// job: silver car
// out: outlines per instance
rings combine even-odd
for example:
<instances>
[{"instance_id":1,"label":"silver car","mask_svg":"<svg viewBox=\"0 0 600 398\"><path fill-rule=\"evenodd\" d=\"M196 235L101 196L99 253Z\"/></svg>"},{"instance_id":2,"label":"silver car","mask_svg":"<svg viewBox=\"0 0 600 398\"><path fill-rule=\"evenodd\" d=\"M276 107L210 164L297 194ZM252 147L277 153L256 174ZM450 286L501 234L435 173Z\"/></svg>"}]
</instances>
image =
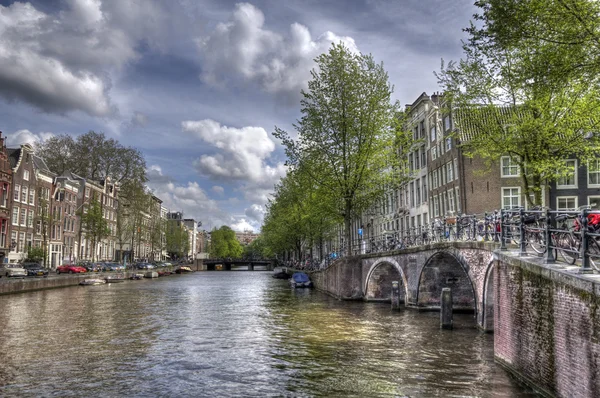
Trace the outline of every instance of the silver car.
<instances>
[{"instance_id":1,"label":"silver car","mask_svg":"<svg viewBox=\"0 0 600 398\"><path fill-rule=\"evenodd\" d=\"M21 265L17 264L10 264L4 263L0 265L0 277L4 276L9 277L25 277L27 276L27 272Z\"/></svg>"}]
</instances>

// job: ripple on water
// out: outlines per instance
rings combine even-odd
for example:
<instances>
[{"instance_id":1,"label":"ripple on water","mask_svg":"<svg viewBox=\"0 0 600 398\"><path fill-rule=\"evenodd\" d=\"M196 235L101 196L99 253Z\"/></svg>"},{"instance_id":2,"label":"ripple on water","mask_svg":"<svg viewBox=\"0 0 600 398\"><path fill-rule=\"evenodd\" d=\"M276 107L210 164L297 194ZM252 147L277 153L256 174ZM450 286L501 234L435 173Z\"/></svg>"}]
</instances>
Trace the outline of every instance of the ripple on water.
<instances>
[{"instance_id":1,"label":"ripple on water","mask_svg":"<svg viewBox=\"0 0 600 398\"><path fill-rule=\"evenodd\" d=\"M208 272L85 289L76 287L2 297L5 305L0 306L0 346L5 347L0 354L0 397L59 396L145 397L149 396L206 397L273 396L415 397L452 396L526 397L533 394L519 386L493 363L492 337L476 331L472 315L456 316L454 331L439 331L439 314L408 311L391 312L388 304L337 301L313 290L289 288L286 281L273 280L268 272Z\"/></svg>"}]
</instances>

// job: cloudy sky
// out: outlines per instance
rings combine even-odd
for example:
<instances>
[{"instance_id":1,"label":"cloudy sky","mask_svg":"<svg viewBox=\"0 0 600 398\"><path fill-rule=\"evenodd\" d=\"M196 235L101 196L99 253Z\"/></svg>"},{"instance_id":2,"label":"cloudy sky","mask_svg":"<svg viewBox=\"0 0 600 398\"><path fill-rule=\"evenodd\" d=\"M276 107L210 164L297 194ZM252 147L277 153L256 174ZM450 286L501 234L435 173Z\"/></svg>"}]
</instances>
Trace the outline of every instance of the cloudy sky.
<instances>
[{"instance_id":1,"label":"cloudy sky","mask_svg":"<svg viewBox=\"0 0 600 398\"><path fill-rule=\"evenodd\" d=\"M0 1L0 126L10 147L64 133L76 136L91 130L102 132L124 145L138 147L147 159L149 186L171 211L183 211L185 217L202 221L204 229L228 225L238 230L260 230L266 201L280 177L286 173L283 149L272 135L275 125L289 131L299 115L300 89L305 88L314 58L338 40L363 53L371 53L377 62L382 61L395 88L394 97L404 104L411 103L423 92L439 91L433 71L439 69L441 59L458 59L461 55L460 40L474 10L471 0L265 0L242 2L223 0L33 0L29 2Z\"/></svg>"}]
</instances>

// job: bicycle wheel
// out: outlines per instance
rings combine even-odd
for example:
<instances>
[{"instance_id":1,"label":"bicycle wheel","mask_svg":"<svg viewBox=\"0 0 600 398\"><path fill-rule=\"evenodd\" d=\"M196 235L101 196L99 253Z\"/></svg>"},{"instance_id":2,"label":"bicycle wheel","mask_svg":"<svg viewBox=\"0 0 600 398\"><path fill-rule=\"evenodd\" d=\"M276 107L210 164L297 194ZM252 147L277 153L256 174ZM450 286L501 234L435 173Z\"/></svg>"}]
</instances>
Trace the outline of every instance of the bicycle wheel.
<instances>
[{"instance_id":1,"label":"bicycle wheel","mask_svg":"<svg viewBox=\"0 0 600 398\"><path fill-rule=\"evenodd\" d=\"M531 229L527 229L526 234L527 242L537 254L542 254L546 252L546 245L544 233L544 227L540 225L536 225Z\"/></svg>"},{"instance_id":2,"label":"bicycle wheel","mask_svg":"<svg viewBox=\"0 0 600 398\"><path fill-rule=\"evenodd\" d=\"M516 245L520 245L521 241L520 228L520 226L516 224L510 224L508 228L508 235L507 237L509 238L508 243L513 243Z\"/></svg>"},{"instance_id":3,"label":"bicycle wheel","mask_svg":"<svg viewBox=\"0 0 600 398\"><path fill-rule=\"evenodd\" d=\"M574 264L579 256L579 242L572 233L566 232L558 232L556 239L556 248L563 258L566 263L570 264Z\"/></svg>"}]
</instances>

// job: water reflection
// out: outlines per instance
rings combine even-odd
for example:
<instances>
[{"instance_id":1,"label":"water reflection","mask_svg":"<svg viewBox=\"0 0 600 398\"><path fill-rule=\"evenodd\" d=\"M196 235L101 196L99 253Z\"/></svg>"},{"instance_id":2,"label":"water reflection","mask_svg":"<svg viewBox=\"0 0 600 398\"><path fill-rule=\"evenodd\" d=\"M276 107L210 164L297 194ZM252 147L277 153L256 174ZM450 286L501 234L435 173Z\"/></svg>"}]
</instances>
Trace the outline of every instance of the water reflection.
<instances>
[{"instance_id":1,"label":"water reflection","mask_svg":"<svg viewBox=\"0 0 600 398\"><path fill-rule=\"evenodd\" d=\"M313 290L288 288L286 281L272 279L268 272L209 272L113 285L78 287L1 297L0 315L0 396L260 396L409 396L413 397L456 396L517 397L534 395L518 385L493 363L492 336L478 333L472 315L457 316L454 331L440 331L438 314L409 311L392 312L387 304L338 301Z\"/></svg>"}]
</instances>

